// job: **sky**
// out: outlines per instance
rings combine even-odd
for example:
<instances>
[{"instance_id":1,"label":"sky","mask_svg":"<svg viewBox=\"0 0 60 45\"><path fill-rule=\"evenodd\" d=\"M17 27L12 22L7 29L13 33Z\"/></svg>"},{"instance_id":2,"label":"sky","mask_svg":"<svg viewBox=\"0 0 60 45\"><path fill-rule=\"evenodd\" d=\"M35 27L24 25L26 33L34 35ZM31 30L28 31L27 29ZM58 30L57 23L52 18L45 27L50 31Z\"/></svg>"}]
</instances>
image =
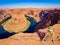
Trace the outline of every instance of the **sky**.
<instances>
[{"instance_id":1,"label":"sky","mask_svg":"<svg viewBox=\"0 0 60 45\"><path fill-rule=\"evenodd\" d=\"M0 0L0 8L60 8L60 0Z\"/></svg>"}]
</instances>

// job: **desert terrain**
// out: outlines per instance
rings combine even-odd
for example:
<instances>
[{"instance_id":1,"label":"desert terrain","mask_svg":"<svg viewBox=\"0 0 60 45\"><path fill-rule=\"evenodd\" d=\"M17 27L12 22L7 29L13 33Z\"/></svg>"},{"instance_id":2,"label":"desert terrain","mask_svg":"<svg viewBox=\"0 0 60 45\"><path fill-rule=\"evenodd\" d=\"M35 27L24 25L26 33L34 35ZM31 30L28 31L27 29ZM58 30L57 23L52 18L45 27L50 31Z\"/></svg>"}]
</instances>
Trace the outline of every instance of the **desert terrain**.
<instances>
[{"instance_id":1,"label":"desert terrain","mask_svg":"<svg viewBox=\"0 0 60 45\"><path fill-rule=\"evenodd\" d=\"M2 25L4 29L13 29L13 30L5 30L9 32L18 32L16 34L13 35L8 37L8 38L0 39L0 45L60 45L60 8L49 8L47 9L47 8L44 8L43 9L41 8L39 9L39 8L21 8L21 9L10 9L9 7L8 9L0 9L0 22L3 21L8 15L11 15L12 16L11 19L9 21L11 20L11 22L13 22L13 25L8 25L8 23L6 22L7 24L6 25L4 24ZM37 26L36 25L33 33L29 33L27 32L27 33L19 32L20 30L25 29L24 31L27 29L25 27L29 28L27 26L29 26L29 25L27 25L27 19L25 18L25 15L32 17L36 20L36 22L39 22ZM45 39L45 37L48 31L48 26L52 25L52 27L54 28L54 33L52 38L53 38L53 41L46 41L44 40ZM49 12L48 15L52 15L52 17L49 16L47 16L48 18L43 19L43 21L41 21L42 20L41 18L41 12L43 11L44 12L46 13L46 12ZM41 40L41 37L37 33L39 31L39 32L45 33L45 35L44 38ZM51 14L50 11L52 11ZM1 34L0 34L0 37L1 37ZM53 12L55 12L53 13ZM57 21L55 22L55 21ZM11 23L12 24L12 23ZM27 25L27 26L26 25ZM2 32L3 32L3 31ZM3 36L3 35L2 35Z\"/></svg>"}]
</instances>

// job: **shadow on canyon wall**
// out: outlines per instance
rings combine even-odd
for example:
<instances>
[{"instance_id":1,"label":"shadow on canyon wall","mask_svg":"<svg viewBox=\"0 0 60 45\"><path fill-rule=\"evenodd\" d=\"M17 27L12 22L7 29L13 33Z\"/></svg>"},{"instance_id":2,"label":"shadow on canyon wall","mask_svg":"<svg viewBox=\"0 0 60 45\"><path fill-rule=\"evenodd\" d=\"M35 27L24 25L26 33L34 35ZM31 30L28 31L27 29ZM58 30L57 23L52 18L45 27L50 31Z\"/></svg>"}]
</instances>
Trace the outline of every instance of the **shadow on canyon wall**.
<instances>
[{"instance_id":1,"label":"shadow on canyon wall","mask_svg":"<svg viewBox=\"0 0 60 45\"><path fill-rule=\"evenodd\" d=\"M60 10L55 9L53 10L49 10L41 11L39 14L41 21L38 22L38 24L35 29L35 32L39 30L39 29L43 29L49 26L52 26L59 23L60 25Z\"/></svg>"},{"instance_id":2,"label":"shadow on canyon wall","mask_svg":"<svg viewBox=\"0 0 60 45\"><path fill-rule=\"evenodd\" d=\"M52 26L59 23L60 25L60 10L54 9L56 10L49 10L41 11L39 14L41 21L39 21L37 26L35 27L35 31L38 35L38 37L39 35L41 42L44 37L45 37L45 33L38 31L41 29L43 29L49 26Z\"/></svg>"},{"instance_id":3,"label":"shadow on canyon wall","mask_svg":"<svg viewBox=\"0 0 60 45\"><path fill-rule=\"evenodd\" d=\"M39 36L40 37L42 37L42 39L45 35L45 33L38 32L37 31L40 29L43 29L49 26L53 26L55 24L60 23L60 10L55 9L53 10L42 10L39 14L41 21L37 22L39 23L33 22L34 21L30 20L31 21L31 25L34 24L36 24L34 26L30 26L30 28L29 28L24 32L22 33L30 33L37 32L37 33ZM17 33L12 32L14 33L10 33L5 30L1 24L0 26L0 39L4 39L9 37L15 34ZM4 13L0 12L2 16L2 14ZM43 35L42 36L42 34L43 34Z\"/></svg>"}]
</instances>

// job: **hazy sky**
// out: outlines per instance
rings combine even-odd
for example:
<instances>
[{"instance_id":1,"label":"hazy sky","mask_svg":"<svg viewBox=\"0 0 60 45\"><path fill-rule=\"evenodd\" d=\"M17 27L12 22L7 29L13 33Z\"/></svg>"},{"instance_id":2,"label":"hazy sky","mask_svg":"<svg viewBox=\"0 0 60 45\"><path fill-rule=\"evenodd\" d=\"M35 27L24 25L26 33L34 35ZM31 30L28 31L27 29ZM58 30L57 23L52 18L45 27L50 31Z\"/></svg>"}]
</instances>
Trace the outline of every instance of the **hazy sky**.
<instances>
[{"instance_id":1,"label":"hazy sky","mask_svg":"<svg viewBox=\"0 0 60 45\"><path fill-rule=\"evenodd\" d=\"M52 8L50 7L55 8L57 7L60 8L60 0L0 0L0 8L35 8L33 7L38 8L49 8L47 7Z\"/></svg>"}]
</instances>

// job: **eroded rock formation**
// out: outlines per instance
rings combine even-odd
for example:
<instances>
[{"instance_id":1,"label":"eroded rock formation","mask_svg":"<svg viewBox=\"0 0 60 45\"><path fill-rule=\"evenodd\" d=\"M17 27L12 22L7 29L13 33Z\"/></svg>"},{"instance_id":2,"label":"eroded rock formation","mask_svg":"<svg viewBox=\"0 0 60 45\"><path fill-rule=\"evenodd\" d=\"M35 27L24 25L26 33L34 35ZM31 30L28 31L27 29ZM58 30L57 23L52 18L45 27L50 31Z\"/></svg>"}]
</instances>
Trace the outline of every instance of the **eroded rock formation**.
<instances>
[{"instance_id":1,"label":"eroded rock formation","mask_svg":"<svg viewBox=\"0 0 60 45\"><path fill-rule=\"evenodd\" d=\"M39 14L41 21L37 22L40 24L37 25L35 30L37 31L37 30L45 28L49 26L54 26L52 25L60 23L60 10L55 9L53 10L49 10L41 11Z\"/></svg>"}]
</instances>

